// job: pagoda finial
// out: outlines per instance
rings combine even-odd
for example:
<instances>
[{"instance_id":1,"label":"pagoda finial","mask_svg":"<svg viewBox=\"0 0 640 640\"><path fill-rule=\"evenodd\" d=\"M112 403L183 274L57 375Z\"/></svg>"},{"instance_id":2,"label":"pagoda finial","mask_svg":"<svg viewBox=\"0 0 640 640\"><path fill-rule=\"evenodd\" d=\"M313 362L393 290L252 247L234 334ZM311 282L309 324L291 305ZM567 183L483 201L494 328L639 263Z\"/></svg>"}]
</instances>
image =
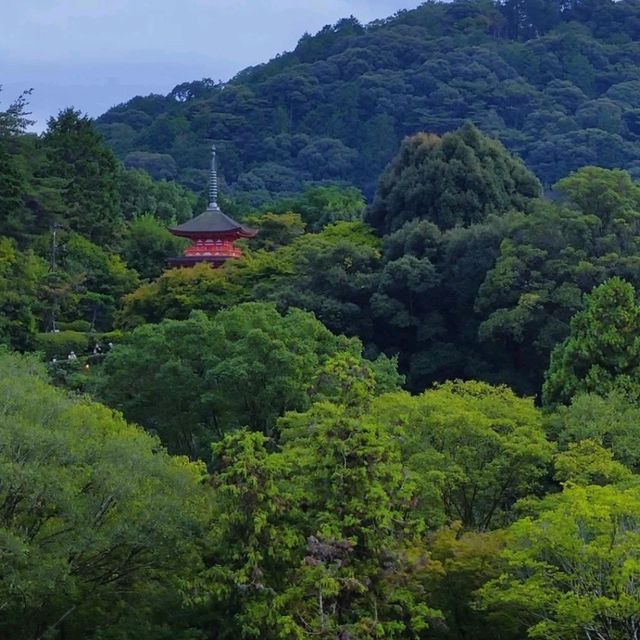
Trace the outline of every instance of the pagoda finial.
<instances>
[{"instance_id":1,"label":"pagoda finial","mask_svg":"<svg viewBox=\"0 0 640 640\"><path fill-rule=\"evenodd\" d=\"M208 209L217 209L218 207L217 201L218 193L218 182L216 162L216 147L214 143L212 146L212 156L210 176L209 193L209 202Z\"/></svg>"}]
</instances>

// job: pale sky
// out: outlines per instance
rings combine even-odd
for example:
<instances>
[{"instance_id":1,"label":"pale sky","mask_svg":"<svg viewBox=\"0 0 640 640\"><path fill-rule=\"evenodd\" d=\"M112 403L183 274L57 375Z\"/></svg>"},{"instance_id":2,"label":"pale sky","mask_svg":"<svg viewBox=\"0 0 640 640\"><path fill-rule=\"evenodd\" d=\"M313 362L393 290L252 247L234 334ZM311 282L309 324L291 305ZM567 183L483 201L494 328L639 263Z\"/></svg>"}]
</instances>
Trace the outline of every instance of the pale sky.
<instances>
[{"instance_id":1,"label":"pale sky","mask_svg":"<svg viewBox=\"0 0 640 640\"><path fill-rule=\"evenodd\" d=\"M245 67L267 61L277 53L293 49L303 32L314 33L327 24L352 15L364 23L391 15L398 10L417 6L421 0L0 0L0 110L24 89L34 88L30 106L38 131L44 127L48 118L67 106L72 106L92 116L98 116L110 107L134 96L155 93L167 94L176 84L206 77L225 81Z\"/></svg>"}]
</instances>

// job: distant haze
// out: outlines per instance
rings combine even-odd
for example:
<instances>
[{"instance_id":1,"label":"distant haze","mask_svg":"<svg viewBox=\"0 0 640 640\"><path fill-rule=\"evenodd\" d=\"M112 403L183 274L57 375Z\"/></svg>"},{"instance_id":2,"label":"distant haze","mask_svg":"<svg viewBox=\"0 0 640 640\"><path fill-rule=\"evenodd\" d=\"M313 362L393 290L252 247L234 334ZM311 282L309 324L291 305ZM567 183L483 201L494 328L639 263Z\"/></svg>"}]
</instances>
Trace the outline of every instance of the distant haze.
<instances>
[{"instance_id":1,"label":"distant haze","mask_svg":"<svg viewBox=\"0 0 640 640\"><path fill-rule=\"evenodd\" d=\"M155 93L166 94L178 83L209 77L215 80L226 80L245 67L267 61L279 52L293 49L303 32L314 33L325 25L352 15L364 23L393 14L399 9L415 7L417 1L387 0L159 0L2 0L2 19L0 23L0 110L25 89L34 88L29 106L38 131L44 129L48 118L67 106L72 106L92 116L98 116L109 108L134 96Z\"/></svg>"}]
</instances>

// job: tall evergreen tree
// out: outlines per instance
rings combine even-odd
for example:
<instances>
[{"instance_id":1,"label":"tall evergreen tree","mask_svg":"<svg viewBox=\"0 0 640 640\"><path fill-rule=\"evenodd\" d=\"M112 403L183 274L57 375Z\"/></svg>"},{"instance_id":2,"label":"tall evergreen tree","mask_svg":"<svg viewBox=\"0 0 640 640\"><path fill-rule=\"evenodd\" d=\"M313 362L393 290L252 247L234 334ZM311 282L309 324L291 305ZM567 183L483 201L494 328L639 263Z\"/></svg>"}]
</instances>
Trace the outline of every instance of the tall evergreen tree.
<instances>
[{"instance_id":1,"label":"tall evergreen tree","mask_svg":"<svg viewBox=\"0 0 640 640\"><path fill-rule=\"evenodd\" d=\"M0 139L0 234L18 238L24 229L26 214L24 196L27 190L27 182L25 173L15 156L10 153L5 142Z\"/></svg>"},{"instance_id":2,"label":"tall evergreen tree","mask_svg":"<svg viewBox=\"0 0 640 640\"><path fill-rule=\"evenodd\" d=\"M91 120L77 111L69 108L60 112L57 118L50 118L44 140L48 155L47 170L51 176L60 179L65 209L65 220L71 228L96 243L110 242L117 236L121 220L118 190L118 163L112 152L102 141Z\"/></svg>"},{"instance_id":3,"label":"tall evergreen tree","mask_svg":"<svg viewBox=\"0 0 640 640\"><path fill-rule=\"evenodd\" d=\"M543 401L548 404L568 403L578 392L594 392L603 394L619 388L635 397L640 397L640 308L635 301L634 287L616 276L594 289L587 299L585 309L572 319L570 336L553 351L543 390Z\"/></svg>"}]
</instances>

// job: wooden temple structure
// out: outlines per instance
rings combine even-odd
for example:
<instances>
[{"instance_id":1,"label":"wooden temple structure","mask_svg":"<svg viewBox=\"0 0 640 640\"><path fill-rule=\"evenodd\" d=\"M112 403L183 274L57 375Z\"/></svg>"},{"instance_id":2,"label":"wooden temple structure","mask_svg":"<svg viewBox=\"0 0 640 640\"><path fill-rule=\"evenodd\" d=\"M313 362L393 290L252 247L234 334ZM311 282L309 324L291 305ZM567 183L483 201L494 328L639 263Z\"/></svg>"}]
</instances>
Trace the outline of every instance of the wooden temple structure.
<instances>
[{"instance_id":1,"label":"wooden temple structure","mask_svg":"<svg viewBox=\"0 0 640 640\"><path fill-rule=\"evenodd\" d=\"M213 145L209 189L209 203L206 211L182 224L169 229L173 235L186 238L191 241L191 245L186 248L182 256L169 259L169 265L173 267L186 267L205 262L215 267L219 266L229 259L241 257L242 253L241 249L234 244L237 239L254 237L258 231L244 226L222 212L217 202L218 196L218 184L216 160L216 149Z\"/></svg>"}]
</instances>

